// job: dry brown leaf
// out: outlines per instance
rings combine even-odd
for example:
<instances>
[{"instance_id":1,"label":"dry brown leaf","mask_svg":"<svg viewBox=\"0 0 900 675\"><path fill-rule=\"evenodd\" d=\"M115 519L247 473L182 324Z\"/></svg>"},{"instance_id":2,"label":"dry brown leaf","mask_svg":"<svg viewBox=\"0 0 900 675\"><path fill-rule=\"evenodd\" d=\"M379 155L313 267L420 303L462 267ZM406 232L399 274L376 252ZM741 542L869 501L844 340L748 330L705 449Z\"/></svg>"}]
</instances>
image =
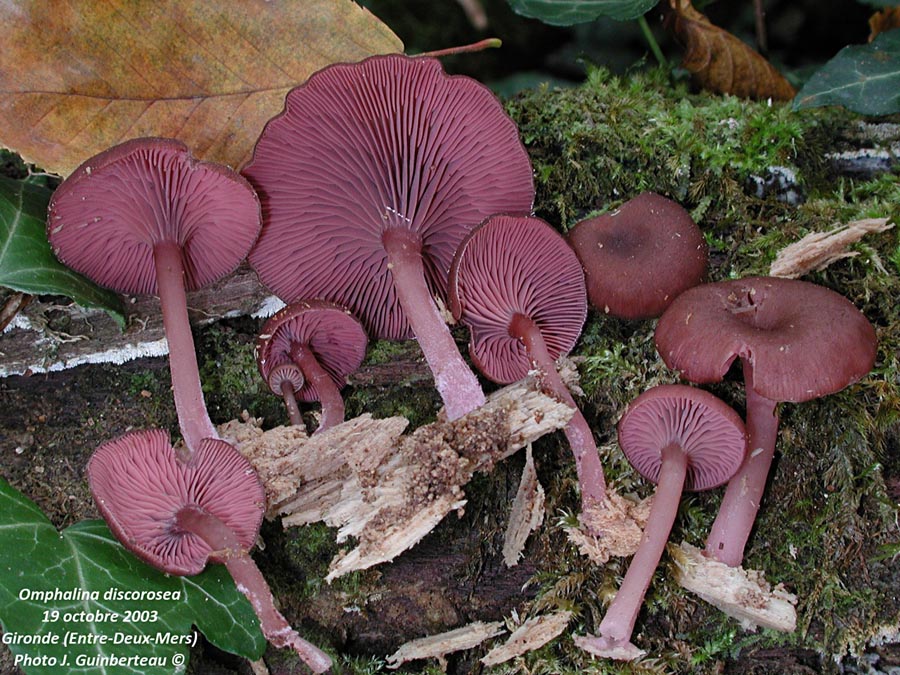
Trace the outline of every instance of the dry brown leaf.
<instances>
[{"instance_id":1,"label":"dry brown leaf","mask_svg":"<svg viewBox=\"0 0 900 675\"><path fill-rule=\"evenodd\" d=\"M287 91L330 62L358 60L372 54L402 51L402 43L382 22L350 0L236 0L222 3L205 0L84 0L72 2L20 0L0 3L0 25L4 26L3 66L0 70L0 143L47 170L66 175L87 158L116 143L139 136L164 136L182 139L198 157L240 168L250 157L254 143L266 121L282 110Z\"/></svg>"},{"instance_id":2,"label":"dry brown leaf","mask_svg":"<svg viewBox=\"0 0 900 675\"><path fill-rule=\"evenodd\" d=\"M875 13L869 18L870 34L867 41L872 42L879 34L896 28L900 28L900 7L888 7Z\"/></svg>"},{"instance_id":3,"label":"dry brown leaf","mask_svg":"<svg viewBox=\"0 0 900 675\"><path fill-rule=\"evenodd\" d=\"M707 17L695 9L689 0L668 0L672 11L669 17L670 24L675 34L686 46L682 65L691 72L703 88L717 93L732 94L743 98L786 100L792 99L796 91L767 60L745 43L723 29L712 24Z\"/></svg>"}]
</instances>

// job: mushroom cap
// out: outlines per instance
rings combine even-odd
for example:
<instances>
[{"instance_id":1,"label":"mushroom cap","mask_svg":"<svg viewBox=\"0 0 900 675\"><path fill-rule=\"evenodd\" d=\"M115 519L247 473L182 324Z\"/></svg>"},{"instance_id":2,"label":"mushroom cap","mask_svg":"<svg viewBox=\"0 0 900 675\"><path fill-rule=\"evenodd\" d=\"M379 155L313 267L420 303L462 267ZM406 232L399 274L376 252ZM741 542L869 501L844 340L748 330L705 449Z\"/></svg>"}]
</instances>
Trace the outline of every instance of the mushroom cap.
<instances>
[{"instance_id":1,"label":"mushroom cap","mask_svg":"<svg viewBox=\"0 0 900 675\"><path fill-rule=\"evenodd\" d=\"M256 145L251 163L243 171L259 192L264 214L264 229L249 259L263 283L288 304L303 298L323 298L348 306L376 338L401 339L412 336L398 301L381 236L387 229L402 228L420 240L427 282L433 294L445 299L447 274L455 250L466 233L489 215L502 211L531 212L534 192L531 164L514 124L488 88L468 77L446 75L437 59L393 54L371 57L359 63L331 65L288 94L284 111L268 123Z\"/></svg>"},{"instance_id":2,"label":"mushroom cap","mask_svg":"<svg viewBox=\"0 0 900 675\"><path fill-rule=\"evenodd\" d=\"M739 415L723 401L708 392L684 385L659 385L644 392L629 404L617 427L620 447L633 467L645 478L656 484L662 464L662 449L676 442L688 456L688 463L684 489L698 491L713 488L728 481L741 466L746 452L746 434L744 424Z\"/></svg>"},{"instance_id":3,"label":"mushroom cap","mask_svg":"<svg viewBox=\"0 0 900 675\"><path fill-rule=\"evenodd\" d=\"M234 271L250 250L261 228L260 204L251 186L243 177L225 166L195 160L181 141L159 138L139 138L117 145L84 162L54 191L49 205L48 238L57 257L68 266L100 284L123 294L157 294L153 247L166 241L182 247L186 290L196 290Z\"/></svg>"},{"instance_id":4,"label":"mushroom cap","mask_svg":"<svg viewBox=\"0 0 900 675\"><path fill-rule=\"evenodd\" d=\"M685 209L673 201L654 193L644 192L613 211L578 223L568 233L568 240L584 266L589 301L598 310L626 319L641 319L659 316L678 294L700 283L706 273L708 262L708 248L701 232Z\"/></svg>"},{"instance_id":5,"label":"mushroom cap","mask_svg":"<svg viewBox=\"0 0 900 675\"><path fill-rule=\"evenodd\" d=\"M571 350L579 337L587 314L587 303L583 272L577 257L561 235L546 222L535 217L496 215L489 218L469 234L459 247L450 273L450 308L454 317L471 327L470 355L477 367L491 380L503 384L514 382L524 377L533 366L523 344L509 333L510 323L517 313L528 317L538 325L551 356L555 359Z\"/></svg>"},{"instance_id":6,"label":"mushroom cap","mask_svg":"<svg viewBox=\"0 0 900 675\"><path fill-rule=\"evenodd\" d=\"M202 441L190 463L179 462L165 430L133 431L100 446L88 461L87 476L94 500L114 535L126 548L151 565L169 574L194 575L203 570L209 560L218 561L209 545L198 536L184 531L175 524L178 511L187 506L197 507L219 519L235 533L240 544L249 550L255 543L265 508L264 488L250 462L228 443L218 439L207 438Z\"/></svg>"},{"instance_id":7,"label":"mushroom cap","mask_svg":"<svg viewBox=\"0 0 900 675\"><path fill-rule=\"evenodd\" d=\"M668 366L679 371L688 380L699 383L721 381L736 358L742 358L752 370L753 389L759 394L773 401L800 402L839 391L867 374L874 364L877 342L873 326L851 302L834 291L808 282L770 277L749 277L698 286L686 291L678 297L660 318L655 335L657 349Z\"/></svg>"},{"instance_id":8,"label":"mushroom cap","mask_svg":"<svg viewBox=\"0 0 900 675\"><path fill-rule=\"evenodd\" d=\"M265 378L267 384L272 392L279 396L283 395L282 388L284 382L289 382L295 395L302 389L306 381L302 371L295 363L285 363L268 369L268 374Z\"/></svg>"},{"instance_id":9,"label":"mushroom cap","mask_svg":"<svg viewBox=\"0 0 900 675\"><path fill-rule=\"evenodd\" d=\"M282 391L271 386L270 379L275 369L286 364L292 364L291 349L294 344L307 346L339 389L345 386L347 376L358 369L364 359L368 340L365 330L357 318L352 315L349 310L335 303L319 300L294 302L279 311L267 320L257 341L256 356L260 372L275 393L280 396ZM299 399L308 402L320 400L318 391L310 378L306 378L305 383L295 390L295 396Z\"/></svg>"}]
</instances>

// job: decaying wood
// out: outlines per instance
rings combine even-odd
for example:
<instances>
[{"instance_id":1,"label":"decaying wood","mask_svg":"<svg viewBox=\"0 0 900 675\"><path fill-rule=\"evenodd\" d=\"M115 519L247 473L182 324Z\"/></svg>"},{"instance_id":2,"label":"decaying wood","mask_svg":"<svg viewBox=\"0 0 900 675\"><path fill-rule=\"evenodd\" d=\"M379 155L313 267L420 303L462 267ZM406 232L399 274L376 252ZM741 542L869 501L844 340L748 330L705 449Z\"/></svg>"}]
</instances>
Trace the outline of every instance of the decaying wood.
<instances>
[{"instance_id":1,"label":"decaying wood","mask_svg":"<svg viewBox=\"0 0 900 675\"><path fill-rule=\"evenodd\" d=\"M508 525L504 536L503 555L505 564L509 567L517 565L525 544L529 535L539 527L544 517L545 493L538 480L537 473L535 468L531 443L526 447L526 460L515 499L511 511Z\"/></svg>"},{"instance_id":2,"label":"decaying wood","mask_svg":"<svg viewBox=\"0 0 900 675\"><path fill-rule=\"evenodd\" d=\"M444 633L413 640L403 645L395 652L387 658L388 667L392 669L398 668L403 664L410 661L421 659L435 658L444 664L444 657L450 653L474 648L483 642L506 631L501 622L476 622Z\"/></svg>"},{"instance_id":3,"label":"decaying wood","mask_svg":"<svg viewBox=\"0 0 900 675\"><path fill-rule=\"evenodd\" d=\"M598 565L604 564L612 557L621 557L633 555L641 543L644 527L648 518L652 502L652 496L642 500L621 496L609 487L604 505L594 505L591 509L579 514L579 527L565 527L564 529L570 541L578 548L580 552ZM589 532L603 532L603 537L592 536Z\"/></svg>"},{"instance_id":4,"label":"decaying wood","mask_svg":"<svg viewBox=\"0 0 900 675\"><path fill-rule=\"evenodd\" d=\"M481 661L486 666L494 666L541 647L557 637L564 631L573 615L571 611L565 610L549 614L536 616L528 619L511 634L505 643L492 649Z\"/></svg>"},{"instance_id":5,"label":"decaying wood","mask_svg":"<svg viewBox=\"0 0 900 675\"><path fill-rule=\"evenodd\" d=\"M743 628L753 631L759 626L792 633L796 627L796 596L786 591L780 584L773 587L766 581L762 572L729 566L704 556L701 550L687 543L679 545L669 545L668 550L676 565L676 580L682 587L715 606L728 615L738 620Z\"/></svg>"},{"instance_id":6,"label":"decaying wood","mask_svg":"<svg viewBox=\"0 0 900 675\"><path fill-rule=\"evenodd\" d=\"M779 251L770 268L769 275L787 278L798 278L812 271L820 271L840 259L856 256L858 252L849 250L849 246L863 238L866 234L886 231L894 227L887 217L853 221L826 232L812 232L796 242Z\"/></svg>"},{"instance_id":7,"label":"decaying wood","mask_svg":"<svg viewBox=\"0 0 900 675\"><path fill-rule=\"evenodd\" d=\"M15 375L58 371L88 363L123 363L133 359L150 356L162 356L168 353L158 298L142 296L134 298L126 298L127 324L123 331L104 311L87 310L70 303L62 305L35 299L20 313L0 337L0 377ZM248 315L262 317L268 316L283 305L260 284L254 272L248 268L241 268L238 272L208 287L188 294L189 313L193 323L199 325L226 318ZM56 329L53 323L58 323L65 328Z\"/></svg>"},{"instance_id":8,"label":"decaying wood","mask_svg":"<svg viewBox=\"0 0 900 675\"><path fill-rule=\"evenodd\" d=\"M464 486L476 472L489 471L493 465L543 435L563 427L573 414L570 407L540 392L536 379L531 377L491 394L484 406L453 422L439 421L403 435L407 420L397 417L377 421L366 414L308 438L286 427L263 432L244 431L244 439L231 436L256 468L267 487L270 516L282 515L284 527L322 521L338 529L338 542L354 537L358 545L339 554L332 562L327 580L390 560L415 544L449 513L462 509L465 503Z\"/></svg>"}]
</instances>

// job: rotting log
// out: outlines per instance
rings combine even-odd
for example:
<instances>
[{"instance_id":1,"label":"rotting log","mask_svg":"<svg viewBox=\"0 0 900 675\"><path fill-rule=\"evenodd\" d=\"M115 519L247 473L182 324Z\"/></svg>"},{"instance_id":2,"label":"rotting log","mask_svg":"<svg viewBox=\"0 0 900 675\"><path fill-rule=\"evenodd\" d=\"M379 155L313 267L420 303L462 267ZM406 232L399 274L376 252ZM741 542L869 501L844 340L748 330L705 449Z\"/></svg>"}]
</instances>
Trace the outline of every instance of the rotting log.
<instances>
[{"instance_id":1,"label":"rotting log","mask_svg":"<svg viewBox=\"0 0 900 675\"><path fill-rule=\"evenodd\" d=\"M290 427L280 427L264 432L249 425L234 424L222 431L224 437L233 439L256 468L267 488L269 517L282 515L285 528L321 521L338 529L338 543L354 537L358 545L333 559L327 580L391 560L418 542L452 511L460 511L466 503L463 488L476 472L484 472L532 441L567 424L573 409L541 392L536 376L531 377L492 393L485 405L453 422L440 420L405 435L406 419L399 417L377 420L365 414L310 437Z\"/></svg>"},{"instance_id":2,"label":"rotting log","mask_svg":"<svg viewBox=\"0 0 900 675\"><path fill-rule=\"evenodd\" d=\"M123 331L106 312L84 309L71 303L57 304L51 301L35 299L15 317L0 337L0 377L58 371L89 363L123 363L137 358L163 356L168 353L158 298L150 296L126 297L127 324ZM188 294L189 313L192 324L200 325L238 316L266 317L284 305L260 284L254 272L247 267L241 267L237 272L208 287Z\"/></svg>"}]
</instances>

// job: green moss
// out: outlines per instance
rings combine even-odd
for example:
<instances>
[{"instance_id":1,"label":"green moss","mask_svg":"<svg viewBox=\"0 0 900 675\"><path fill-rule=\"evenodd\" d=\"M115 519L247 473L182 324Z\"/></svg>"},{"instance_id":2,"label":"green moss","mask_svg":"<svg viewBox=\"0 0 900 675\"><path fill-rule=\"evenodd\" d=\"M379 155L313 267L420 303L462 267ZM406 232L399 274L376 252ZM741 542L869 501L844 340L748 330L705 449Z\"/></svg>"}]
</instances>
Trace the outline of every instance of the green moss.
<instances>
[{"instance_id":1,"label":"green moss","mask_svg":"<svg viewBox=\"0 0 900 675\"><path fill-rule=\"evenodd\" d=\"M900 575L890 564L900 548L896 499L887 492L885 466L900 474L889 453L897 449L900 427L900 239L895 231L869 236L851 249L856 255L803 278L833 289L852 300L876 326L880 344L874 372L842 392L810 403L782 406L779 460L747 552L747 563L798 594L800 630L793 634L740 632L736 623L675 586L667 561L658 569L638 623L638 643L654 657L626 666L603 661L602 672L717 672L742 649L777 647L808 648L824 657L860 648L879 626L898 624L900 613L895 591ZM671 87L660 72L622 80L595 69L584 86L569 90L536 90L511 101L507 107L519 124L535 165L538 191L536 211L563 232L588 213L608 209L646 189L674 198L691 211L711 247L711 281L767 272L779 249L807 234L860 218L900 216L900 177L889 174L870 179L830 178L822 160L829 143L846 129L851 116L837 111L793 112L786 106L688 93ZM615 444L614 425L627 402L649 387L678 379L661 361L652 342L655 321L626 323L592 312L575 353L582 378L584 413L595 429L610 481L621 491L650 492L626 464ZM573 472L565 465L549 469L548 511L557 514L557 526L541 532L546 567L534 581L541 588L533 612L562 606L577 611L576 633L590 632L599 623L627 565L619 560L597 569L575 555L559 529L576 509ZM671 539L702 545L720 500L720 490L685 497ZM774 165L786 166L797 175L806 199L798 207L755 196L746 188L748 179ZM569 672L596 667L564 637L524 658L529 672ZM709 389L743 413L742 378L736 371Z\"/></svg>"},{"instance_id":2,"label":"green moss","mask_svg":"<svg viewBox=\"0 0 900 675\"><path fill-rule=\"evenodd\" d=\"M763 175L770 166L786 166L795 171L804 184L820 183L824 176L821 153L817 152L825 137L832 137L849 119L843 113L815 111L794 112L787 106L707 95L689 95L685 88L672 88L664 71L653 71L620 79L599 68L591 70L583 87L562 90L536 89L509 102L508 110L517 121L536 170L538 214L565 230L589 212L606 209L644 190L653 190L677 200L692 210L697 208L732 222L748 214L749 205L741 187L751 175Z\"/></svg>"}]
</instances>

